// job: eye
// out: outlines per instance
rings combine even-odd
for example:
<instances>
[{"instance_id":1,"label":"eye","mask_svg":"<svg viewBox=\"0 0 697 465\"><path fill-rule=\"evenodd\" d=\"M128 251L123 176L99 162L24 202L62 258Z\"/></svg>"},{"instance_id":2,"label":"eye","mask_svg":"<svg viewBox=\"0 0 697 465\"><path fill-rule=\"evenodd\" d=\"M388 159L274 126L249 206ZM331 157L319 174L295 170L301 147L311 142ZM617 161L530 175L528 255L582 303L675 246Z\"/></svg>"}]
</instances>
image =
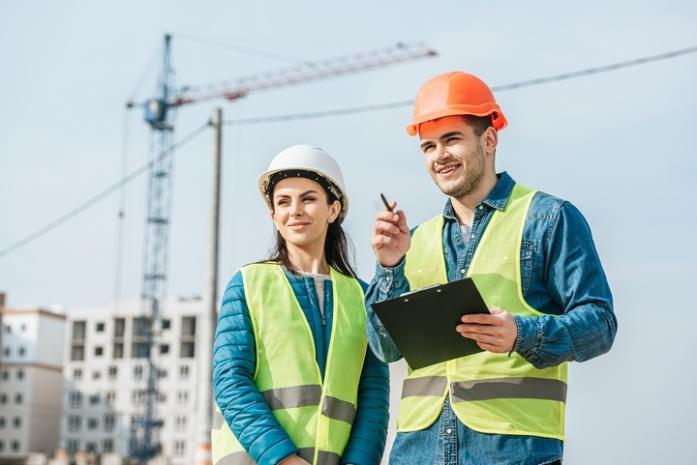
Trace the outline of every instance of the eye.
<instances>
[{"instance_id":1,"label":"eye","mask_svg":"<svg viewBox=\"0 0 697 465\"><path fill-rule=\"evenodd\" d=\"M289 204L289 200L284 198L280 199L277 199L275 203L275 205L280 206L284 206Z\"/></svg>"},{"instance_id":2,"label":"eye","mask_svg":"<svg viewBox=\"0 0 697 465\"><path fill-rule=\"evenodd\" d=\"M422 146L422 151L423 153L427 153L432 150L436 146L433 144L429 144Z\"/></svg>"},{"instance_id":3,"label":"eye","mask_svg":"<svg viewBox=\"0 0 697 465\"><path fill-rule=\"evenodd\" d=\"M460 137L456 135L451 135L446 138L446 143L449 143L460 140Z\"/></svg>"},{"instance_id":4,"label":"eye","mask_svg":"<svg viewBox=\"0 0 697 465\"><path fill-rule=\"evenodd\" d=\"M316 201L316 197L312 196L306 196L308 197L304 197L303 200L306 203L311 203Z\"/></svg>"}]
</instances>

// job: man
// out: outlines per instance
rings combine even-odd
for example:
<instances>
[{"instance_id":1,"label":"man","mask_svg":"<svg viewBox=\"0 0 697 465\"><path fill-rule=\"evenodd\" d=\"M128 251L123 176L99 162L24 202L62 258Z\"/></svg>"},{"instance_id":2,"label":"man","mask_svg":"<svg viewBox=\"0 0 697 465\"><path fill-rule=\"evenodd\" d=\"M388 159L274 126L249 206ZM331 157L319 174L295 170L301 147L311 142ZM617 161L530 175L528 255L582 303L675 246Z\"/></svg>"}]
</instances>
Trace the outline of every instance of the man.
<instances>
[{"instance_id":1,"label":"man","mask_svg":"<svg viewBox=\"0 0 697 465\"><path fill-rule=\"evenodd\" d=\"M587 224L580 212L570 203L516 183L507 173L495 173L495 160L499 131L508 124L488 85L475 76L458 71L434 77L423 85L416 97L413 122L406 129L411 136L418 135L426 167L434 182L448 198L443 213L409 231L404 211L377 213L371 243L379 265L366 296L367 306L428 285L472 277L492 314L463 316L456 330L464 337L475 340L483 352L411 371L404 381L397 424L399 430L390 455L390 465L458 464L463 465L515 464L531 465L562 463L568 361L584 361L609 351L617 331L611 294ZM401 354L371 308L369 314L369 341L376 355L388 363L400 359Z\"/></svg>"}]
</instances>

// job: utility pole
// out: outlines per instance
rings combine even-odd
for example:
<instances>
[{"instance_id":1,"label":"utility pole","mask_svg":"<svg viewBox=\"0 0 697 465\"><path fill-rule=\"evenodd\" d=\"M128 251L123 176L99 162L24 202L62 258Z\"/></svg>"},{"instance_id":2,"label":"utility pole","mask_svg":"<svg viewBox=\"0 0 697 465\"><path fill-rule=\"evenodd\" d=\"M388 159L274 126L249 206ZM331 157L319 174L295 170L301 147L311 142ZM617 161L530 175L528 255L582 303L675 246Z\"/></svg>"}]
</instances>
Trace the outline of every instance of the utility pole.
<instances>
[{"instance_id":1,"label":"utility pole","mask_svg":"<svg viewBox=\"0 0 697 465\"><path fill-rule=\"evenodd\" d=\"M213 347L217 318L218 289L219 248L220 212L221 173L222 147L222 109L218 107L213 110L210 122L213 132L213 170L211 208L210 266L208 276L208 296L207 301L209 308L208 319L209 338L201 338L204 342L199 359L199 366L207 376L199 376L200 382L199 395L200 402L199 409L202 421L199 425L199 434L197 439L196 458L196 465L211 465L211 449L210 434L212 418L213 401L212 394L212 363Z\"/></svg>"}]
</instances>

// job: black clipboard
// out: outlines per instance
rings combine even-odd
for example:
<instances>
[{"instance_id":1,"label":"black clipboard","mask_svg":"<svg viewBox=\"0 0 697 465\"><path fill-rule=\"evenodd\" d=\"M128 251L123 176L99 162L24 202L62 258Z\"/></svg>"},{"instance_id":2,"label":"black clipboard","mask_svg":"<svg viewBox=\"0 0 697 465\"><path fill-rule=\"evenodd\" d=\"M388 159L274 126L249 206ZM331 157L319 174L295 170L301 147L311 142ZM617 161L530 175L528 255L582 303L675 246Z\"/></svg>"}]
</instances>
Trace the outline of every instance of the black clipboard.
<instances>
[{"instance_id":1,"label":"black clipboard","mask_svg":"<svg viewBox=\"0 0 697 465\"><path fill-rule=\"evenodd\" d=\"M471 278L467 278L441 285L437 285L407 293L397 298L373 304L372 307L411 368L414 369L483 351L474 340L462 337L455 329L464 314L482 313L489 314L488 308Z\"/></svg>"}]
</instances>

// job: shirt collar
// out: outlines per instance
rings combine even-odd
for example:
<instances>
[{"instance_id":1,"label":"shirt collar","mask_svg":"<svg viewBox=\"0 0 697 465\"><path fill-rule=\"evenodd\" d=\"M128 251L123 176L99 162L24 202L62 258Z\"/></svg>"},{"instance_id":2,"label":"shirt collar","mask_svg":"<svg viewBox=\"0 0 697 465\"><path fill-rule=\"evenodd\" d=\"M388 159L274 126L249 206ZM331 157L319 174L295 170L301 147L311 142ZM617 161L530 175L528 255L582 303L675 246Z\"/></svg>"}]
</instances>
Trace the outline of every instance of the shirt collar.
<instances>
[{"instance_id":1,"label":"shirt collar","mask_svg":"<svg viewBox=\"0 0 697 465\"><path fill-rule=\"evenodd\" d=\"M498 180L493 189L489 193L482 203L490 207L501 211L505 206L512 192L515 182L511 176L505 171L504 172L497 174ZM448 198L443 212L443 216L448 219L452 219L456 220L456 216L450 198Z\"/></svg>"}]
</instances>

